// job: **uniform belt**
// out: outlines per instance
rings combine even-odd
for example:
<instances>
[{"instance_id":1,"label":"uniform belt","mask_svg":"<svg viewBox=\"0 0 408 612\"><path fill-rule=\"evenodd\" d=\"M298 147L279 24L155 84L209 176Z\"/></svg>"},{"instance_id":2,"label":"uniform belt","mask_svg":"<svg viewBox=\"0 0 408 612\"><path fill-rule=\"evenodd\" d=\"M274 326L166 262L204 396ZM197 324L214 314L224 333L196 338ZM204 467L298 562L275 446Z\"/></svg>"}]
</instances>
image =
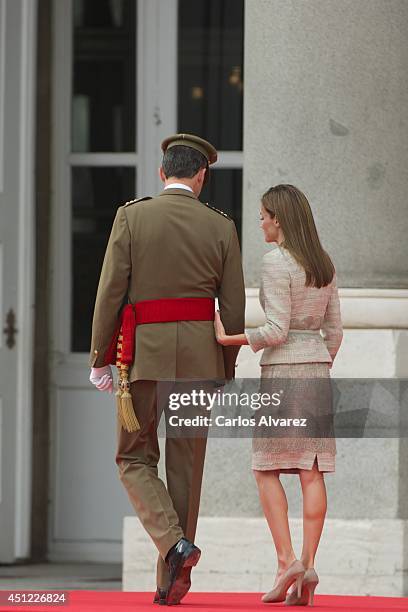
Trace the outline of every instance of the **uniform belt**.
<instances>
[{"instance_id":1,"label":"uniform belt","mask_svg":"<svg viewBox=\"0 0 408 612\"><path fill-rule=\"evenodd\" d=\"M141 301L134 304L127 304L122 310L119 323L105 356L105 363L118 365L118 361L123 365L132 365L134 358L135 338L136 326L144 324L185 321L214 321L215 302L214 298L166 298L162 299Z\"/></svg>"},{"instance_id":2,"label":"uniform belt","mask_svg":"<svg viewBox=\"0 0 408 612\"><path fill-rule=\"evenodd\" d=\"M130 392L129 368L134 359L136 326L143 324L183 321L212 321L214 317L215 298L166 298L168 299L148 300L141 301L134 304L127 304L122 310L119 322L105 356L105 364L113 364L117 366L119 375L117 390L116 394L119 418L122 426L128 433L140 430L140 425L134 410L132 396Z\"/></svg>"}]
</instances>

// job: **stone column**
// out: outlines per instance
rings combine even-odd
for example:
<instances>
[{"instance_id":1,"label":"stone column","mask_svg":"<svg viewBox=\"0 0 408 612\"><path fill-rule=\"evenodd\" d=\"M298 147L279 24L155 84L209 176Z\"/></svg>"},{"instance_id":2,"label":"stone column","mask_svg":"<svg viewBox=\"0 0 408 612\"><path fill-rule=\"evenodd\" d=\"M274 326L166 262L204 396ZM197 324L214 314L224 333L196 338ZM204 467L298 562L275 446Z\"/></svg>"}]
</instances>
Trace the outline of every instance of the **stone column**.
<instances>
[{"instance_id":1,"label":"stone column","mask_svg":"<svg viewBox=\"0 0 408 612\"><path fill-rule=\"evenodd\" d=\"M255 326L261 322L254 289L259 286L259 273L262 255L267 251L259 225L259 202L261 194L270 186L280 183L292 183L305 192L312 206L322 243L333 258L338 273L345 330L345 338L333 374L344 377L384 377L408 376L408 116L408 3L403 0L247 0L245 19L245 80L243 252L248 298L247 326ZM384 562L381 567L361 560L357 573L364 593L376 593L373 572L396 594L407 594L408 506L407 475L408 461L406 440L391 439L367 440L338 440L337 474L328 478L329 502L328 517L344 518L347 530L355 531L355 550L359 549L358 526L363 519L368 530L391 518L404 543L399 550L386 550L379 545L377 553ZM253 356L245 349L241 354L241 376L253 370ZM295 495L295 482L290 482L290 495ZM387 558L390 571L386 576ZM356 553L350 548L350 558Z\"/></svg>"},{"instance_id":2,"label":"stone column","mask_svg":"<svg viewBox=\"0 0 408 612\"><path fill-rule=\"evenodd\" d=\"M323 243L333 257L343 287L408 288L408 113L408 2L401 0L247 0L245 18L245 74L243 247L247 286L257 285L260 257L265 250L258 226L258 205L260 196L269 186L279 183L293 183L305 192L312 206Z\"/></svg>"}]
</instances>

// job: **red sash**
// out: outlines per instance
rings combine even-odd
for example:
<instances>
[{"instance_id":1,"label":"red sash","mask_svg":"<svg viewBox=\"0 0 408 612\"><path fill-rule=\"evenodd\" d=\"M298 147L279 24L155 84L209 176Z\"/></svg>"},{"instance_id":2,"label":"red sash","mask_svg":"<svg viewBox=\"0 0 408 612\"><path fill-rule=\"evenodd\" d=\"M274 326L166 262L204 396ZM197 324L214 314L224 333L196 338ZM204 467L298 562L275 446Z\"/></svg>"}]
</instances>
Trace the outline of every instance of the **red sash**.
<instances>
[{"instance_id":1,"label":"red sash","mask_svg":"<svg viewBox=\"0 0 408 612\"><path fill-rule=\"evenodd\" d=\"M164 298L166 299L148 300L141 301L134 304L127 304L122 310L119 323L105 355L105 364L117 365L118 359L122 365L131 365L134 359L136 326L143 324L184 321L214 321L215 298ZM118 343L119 336L122 336L122 341Z\"/></svg>"}]
</instances>

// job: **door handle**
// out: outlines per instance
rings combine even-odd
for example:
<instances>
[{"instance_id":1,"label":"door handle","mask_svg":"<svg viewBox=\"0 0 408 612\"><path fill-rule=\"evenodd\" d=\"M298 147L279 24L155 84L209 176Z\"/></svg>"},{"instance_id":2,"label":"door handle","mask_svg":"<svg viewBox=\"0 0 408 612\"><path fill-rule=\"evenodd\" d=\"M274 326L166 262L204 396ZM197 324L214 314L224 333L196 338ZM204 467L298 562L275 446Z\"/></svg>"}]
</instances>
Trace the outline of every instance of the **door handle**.
<instances>
[{"instance_id":1,"label":"door handle","mask_svg":"<svg viewBox=\"0 0 408 612\"><path fill-rule=\"evenodd\" d=\"M3 332L6 336L6 344L9 349L12 349L15 345L15 334L19 332L15 326L16 320L14 310L10 309L7 314L6 319L6 327L3 328Z\"/></svg>"}]
</instances>

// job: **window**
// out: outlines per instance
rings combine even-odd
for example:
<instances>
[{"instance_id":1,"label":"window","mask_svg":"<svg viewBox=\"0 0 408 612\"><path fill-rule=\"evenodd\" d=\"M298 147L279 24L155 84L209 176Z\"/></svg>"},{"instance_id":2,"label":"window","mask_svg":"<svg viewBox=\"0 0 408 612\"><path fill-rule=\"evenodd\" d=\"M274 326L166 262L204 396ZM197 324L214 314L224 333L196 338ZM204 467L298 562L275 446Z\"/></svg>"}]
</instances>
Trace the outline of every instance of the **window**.
<instances>
[{"instance_id":1,"label":"window","mask_svg":"<svg viewBox=\"0 0 408 612\"><path fill-rule=\"evenodd\" d=\"M125 166L121 153L136 153L136 24L136 13L137 3L132 0L74 0L73 9L72 103L71 110L71 254L72 294L71 315L71 350L76 353L89 351L93 308L101 266L112 223L119 204L136 196L136 156L127 158Z\"/></svg>"},{"instance_id":2,"label":"window","mask_svg":"<svg viewBox=\"0 0 408 612\"><path fill-rule=\"evenodd\" d=\"M156 169L161 159L158 134L164 137L177 131L195 133L211 141L219 150L219 159L201 196L201 200L225 211L235 219L239 235L241 230L242 182L243 45L244 0L65 0L56 2L65 28L70 28L72 44L61 62L65 72L59 77L64 91L57 93L58 132L64 135L59 139L58 159L68 159L69 169L61 172L58 187L62 225L71 228L69 246L63 247L61 269L71 268L71 305L64 329L70 324L71 332L61 340L70 352L88 353L89 348L93 308L102 261L117 206L130 199L155 194ZM64 104L70 105L69 122L65 122ZM69 293L66 281L59 289L60 294ZM70 193L70 210L63 200ZM63 36L65 49L68 44Z\"/></svg>"},{"instance_id":3,"label":"window","mask_svg":"<svg viewBox=\"0 0 408 612\"><path fill-rule=\"evenodd\" d=\"M201 200L223 210L234 218L239 236L241 235L242 183L243 97L243 46L244 0L179 0L178 80L178 131L197 134L208 140L220 151L219 162L211 172L211 180L200 196Z\"/></svg>"}]
</instances>

